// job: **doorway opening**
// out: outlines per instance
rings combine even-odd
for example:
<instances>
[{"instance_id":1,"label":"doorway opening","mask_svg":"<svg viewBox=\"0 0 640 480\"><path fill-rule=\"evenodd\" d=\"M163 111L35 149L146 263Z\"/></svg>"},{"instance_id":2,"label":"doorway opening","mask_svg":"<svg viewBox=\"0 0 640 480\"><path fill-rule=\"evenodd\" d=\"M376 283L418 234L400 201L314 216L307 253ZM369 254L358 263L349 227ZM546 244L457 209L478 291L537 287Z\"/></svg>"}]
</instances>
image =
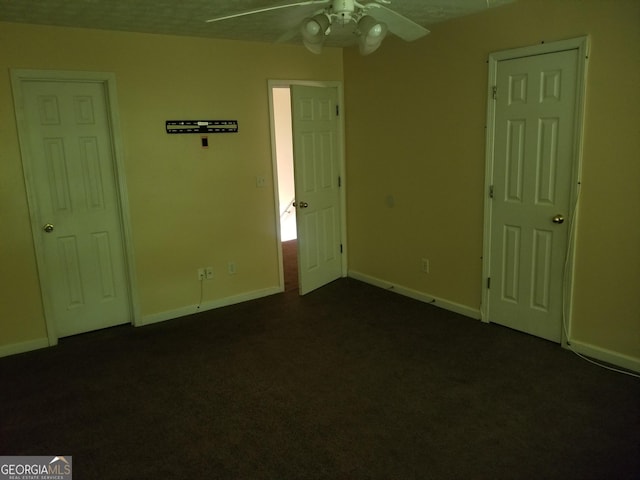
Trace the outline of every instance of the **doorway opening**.
<instances>
[{"instance_id":1,"label":"doorway opening","mask_svg":"<svg viewBox=\"0 0 640 480\"><path fill-rule=\"evenodd\" d=\"M279 239L283 256L283 265L284 287L285 291L298 290L298 274L297 235L293 148L290 87L286 86L274 86L272 90L273 126L274 132L276 165L278 193L279 215Z\"/></svg>"},{"instance_id":2,"label":"doorway opening","mask_svg":"<svg viewBox=\"0 0 640 480\"><path fill-rule=\"evenodd\" d=\"M340 106L343 100L342 85L338 82L295 81L271 80L268 82L274 188L274 212L276 216L276 242L279 265L280 288L284 291L295 290L304 295L346 274L346 244L344 166L344 124Z\"/></svg>"}]
</instances>

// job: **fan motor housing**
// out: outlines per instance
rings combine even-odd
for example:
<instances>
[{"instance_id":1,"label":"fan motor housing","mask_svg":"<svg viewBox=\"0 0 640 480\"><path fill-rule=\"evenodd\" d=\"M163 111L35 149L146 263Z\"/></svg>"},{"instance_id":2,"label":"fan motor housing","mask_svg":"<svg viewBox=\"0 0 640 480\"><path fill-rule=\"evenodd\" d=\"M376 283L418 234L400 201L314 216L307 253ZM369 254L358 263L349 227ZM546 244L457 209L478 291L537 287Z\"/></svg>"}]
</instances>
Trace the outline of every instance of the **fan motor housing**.
<instances>
[{"instance_id":1,"label":"fan motor housing","mask_svg":"<svg viewBox=\"0 0 640 480\"><path fill-rule=\"evenodd\" d=\"M331 8L333 14L338 18L344 23L351 21L356 6L354 0L333 0Z\"/></svg>"}]
</instances>

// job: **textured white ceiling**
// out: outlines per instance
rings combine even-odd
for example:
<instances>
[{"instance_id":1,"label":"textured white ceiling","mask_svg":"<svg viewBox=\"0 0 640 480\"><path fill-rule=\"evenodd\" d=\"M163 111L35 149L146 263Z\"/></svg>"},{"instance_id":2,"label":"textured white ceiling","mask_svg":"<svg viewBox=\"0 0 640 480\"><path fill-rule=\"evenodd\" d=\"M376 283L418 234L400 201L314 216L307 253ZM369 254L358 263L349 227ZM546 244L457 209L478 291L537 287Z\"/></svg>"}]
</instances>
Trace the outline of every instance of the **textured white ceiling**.
<instances>
[{"instance_id":1,"label":"textured white ceiling","mask_svg":"<svg viewBox=\"0 0 640 480\"><path fill-rule=\"evenodd\" d=\"M0 0L0 21L41 24L139 32L267 42L299 42L297 31L302 20L317 10L318 6L294 7L206 24L207 19L252 9L295 2L291 1L255 0L6 0ZM456 17L467 15L509 3L515 0L393 0L388 7L405 16L424 27ZM350 28L342 30L334 25L332 33L326 42L326 46L347 46L355 42Z\"/></svg>"}]
</instances>

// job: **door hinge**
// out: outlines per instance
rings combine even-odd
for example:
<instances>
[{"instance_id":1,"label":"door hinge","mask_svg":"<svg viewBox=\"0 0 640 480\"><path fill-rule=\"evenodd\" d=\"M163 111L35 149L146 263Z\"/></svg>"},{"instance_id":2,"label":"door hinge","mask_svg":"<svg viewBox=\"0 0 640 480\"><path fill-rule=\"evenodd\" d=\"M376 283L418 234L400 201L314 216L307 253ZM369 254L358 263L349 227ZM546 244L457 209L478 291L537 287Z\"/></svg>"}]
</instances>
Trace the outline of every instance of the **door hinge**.
<instances>
[{"instance_id":1,"label":"door hinge","mask_svg":"<svg viewBox=\"0 0 640 480\"><path fill-rule=\"evenodd\" d=\"M494 197L494 186L492 185L490 185L489 190L489 197L493 199Z\"/></svg>"},{"instance_id":2,"label":"door hinge","mask_svg":"<svg viewBox=\"0 0 640 480\"><path fill-rule=\"evenodd\" d=\"M497 86L493 86L492 89L492 96L493 100L496 100L497 98Z\"/></svg>"},{"instance_id":3,"label":"door hinge","mask_svg":"<svg viewBox=\"0 0 640 480\"><path fill-rule=\"evenodd\" d=\"M491 277L488 277L487 280L487 289L490 289L491 281Z\"/></svg>"},{"instance_id":4,"label":"door hinge","mask_svg":"<svg viewBox=\"0 0 640 480\"><path fill-rule=\"evenodd\" d=\"M340 244L340 252L342 255L343 251L343 246L344 245Z\"/></svg>"},{"instance_id":5,"label":"door hinge","mask_svg":"<svg viewBox=\"0 0 640 480\"><path fill-rule=\"evenodd\" d=\"M338 187L341 187L341 176L338 176Z\"/></svg>"},{"instance_id":6,"label":"door hinge","mask_svg":"<svg viewBox=\"0 0 640 480\"><path fill-rule=\"evenodd\" d=\"M339 110L339 106L340 105L336 104L336 116L338 117L340 115Z\"/></svg>"}]
</instances>

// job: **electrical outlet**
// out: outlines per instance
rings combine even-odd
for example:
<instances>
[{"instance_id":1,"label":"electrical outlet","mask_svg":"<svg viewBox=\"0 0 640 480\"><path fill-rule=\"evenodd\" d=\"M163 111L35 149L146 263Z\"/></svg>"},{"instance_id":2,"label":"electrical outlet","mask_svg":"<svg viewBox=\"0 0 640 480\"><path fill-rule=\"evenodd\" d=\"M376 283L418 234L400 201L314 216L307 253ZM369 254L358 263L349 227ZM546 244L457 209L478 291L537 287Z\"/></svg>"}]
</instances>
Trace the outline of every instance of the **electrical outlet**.
<instances>
[{"instance_id":1,"label":"electrical outlet","mask_svg":"<svg viewBox=\"0 0 640 480\"><path fill-rule=\"evenodd\" d=\"M229 275L234 275L236 272L236 266L235 262L231 261L229 262L228 263L228 271Z\"/></svg>"},{"instance_id":2,"label":"electrical outlet","mask_svg":"<svg viewBox=\"0 0 640 480\"><path fill-rule=\"evenodd\" d=\"M197 272L198 278L198 280L204 280L206 277L206 273L204 268L198 268Z\"/></svg>"},{"instance_id":3,"label":"electrical outlet","mask_svg":"<svg viewBox=\"0 0 640 480\"><path fill-rule=\"evenodd\" d=\"M206 267L205 272L206 279L213 279L214 274L213 269L213 267Z\"/></svg>"},{"instance_id":4,"label":"electrical outlet","mask_svg":"<svg viewBox=\"0 0 640 480\"><path fill-rule=\"evenodd\" d=\"M256 187L261 188L265 187L266 185L266 177L262 176L257 176L256 179Z\"/></svg>"},{"instance_id":5,"label":"electrical outlet","mask_svg":"<svg viewBox=\"0 0 640 480\"><path fill-rule=\"evenodd\" d=\"M422 257L421 264L422 272L427 274L430 273L430 264L429 259L423 258Z\"/></svg>"}]
</instances>

